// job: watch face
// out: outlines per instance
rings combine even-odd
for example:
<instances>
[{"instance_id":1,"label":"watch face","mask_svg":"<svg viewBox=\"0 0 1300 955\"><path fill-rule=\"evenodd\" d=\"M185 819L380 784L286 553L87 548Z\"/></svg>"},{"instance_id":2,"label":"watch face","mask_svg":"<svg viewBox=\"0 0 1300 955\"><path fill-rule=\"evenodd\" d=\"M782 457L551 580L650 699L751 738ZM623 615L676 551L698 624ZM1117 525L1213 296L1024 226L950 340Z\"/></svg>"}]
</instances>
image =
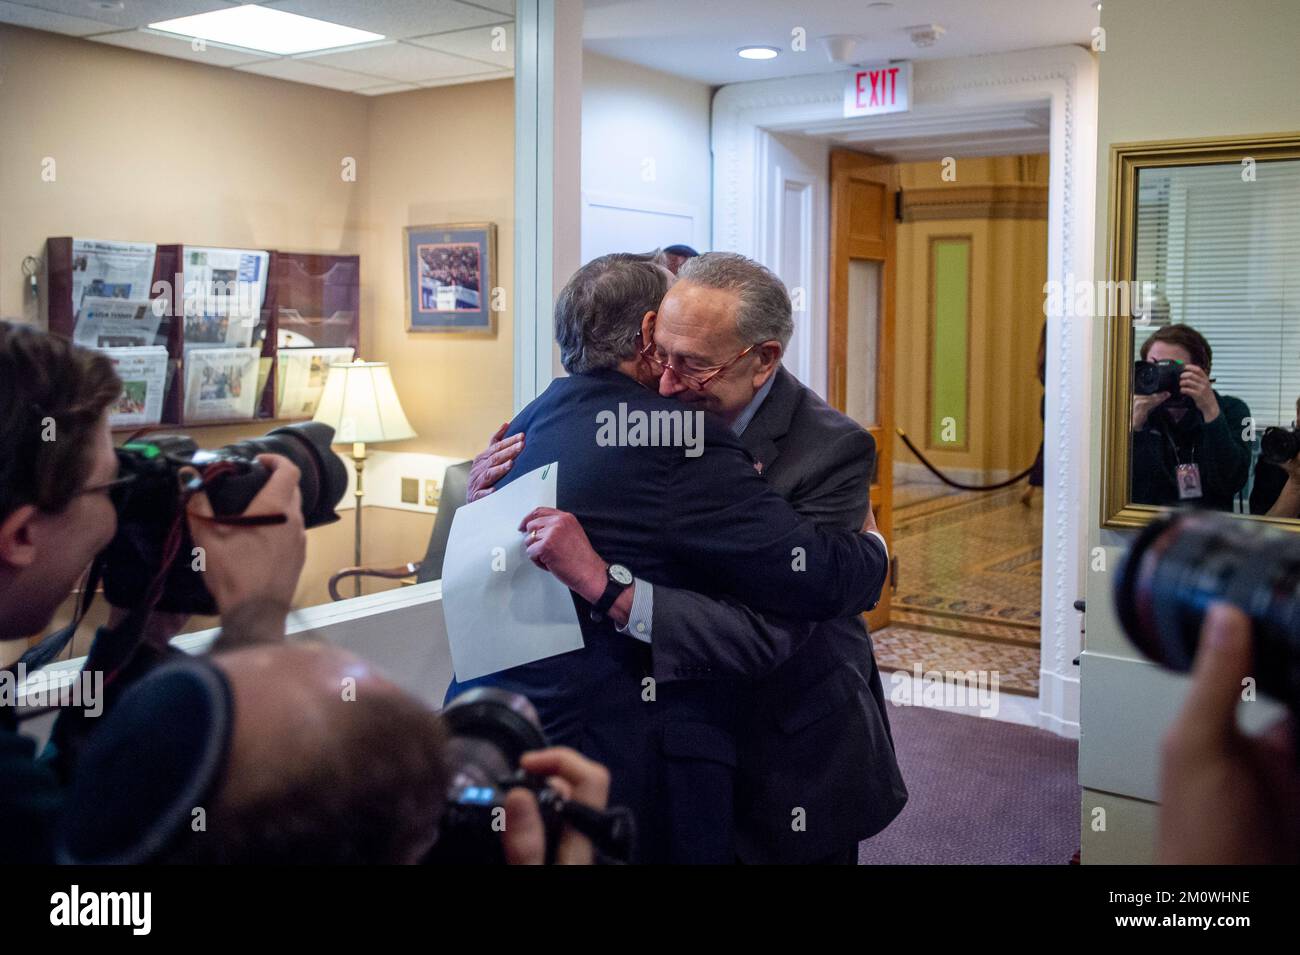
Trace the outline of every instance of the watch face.
<instances>
[{"instance_id":1,"label":"watch face","mask_svg":"<svg viewBox=\"0 0 1300 955\"><path fill-rule=\"evenodd\" d=\"M622 585L632 585L634 578L630 570L624 566L619 564L611 564L608 570L608 576L615 582Z\"/></svg>"}]
</instances>

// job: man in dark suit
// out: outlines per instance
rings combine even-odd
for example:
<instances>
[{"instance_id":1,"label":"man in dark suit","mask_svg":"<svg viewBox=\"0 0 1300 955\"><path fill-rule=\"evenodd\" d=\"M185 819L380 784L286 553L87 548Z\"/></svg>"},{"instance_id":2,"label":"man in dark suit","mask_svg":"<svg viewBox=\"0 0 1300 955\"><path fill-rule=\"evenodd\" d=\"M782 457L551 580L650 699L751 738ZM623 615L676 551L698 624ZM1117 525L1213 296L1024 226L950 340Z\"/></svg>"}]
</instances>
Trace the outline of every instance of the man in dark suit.
<instances>
[{"instance_id":1,"label":"man in dark suit","mask_svg":"<svg viewBox=\"0 0 1300 955\"><path fill-rule=\"evenodd\" d=\"M662 684L711 676L754 681L741 706L737 803L737 857L746 862L856 862L858 842L879 832L900 812L908 797L894 755L882 685L865 624L857 614L814 625L792 617L763 613L737 599L636 580L625 632L652 645L655 678ZM804 516L827 526L875 529L867 498L875 461L874 441L865 430L826 404L779 365L794 326L780 280L758 264L737 255L714 253L689 261L658 311L642 328L649 362L661 394L708 408L732 426L770 484ZM550 565L572 576L599 558L584 552L584 541L576 535L553 541ZM748 345L753 357L734 376L707 382L691 369L707 368ZM477 489L487 485L509 458L513 446L497 443L478 461Z\"/></svg>"},{"instance_id":2,"label":"man in dark suit","mask_svg":"<svg viewBox=\"0 0 1300 955\"><path fill-rule=\"evenodd\" d=\"M651 584L729 595L761 611L810 620L838 618L874 606L884 579L886 556L879 542L850 528L820 527L798 515L762 478L738 438L711 413L651 393L638 382L647 372L640 354L641 321L656 310L671 280L667 272L638 256L605 256L583 267L562 291L554 312L562 360L571 376L556 380L510 424L512 434L524 433L523 447L503 481L553 462L559 463L558 508L521 516L529 556L551 569L549 551L552 540L578 532L601 557L570 578L585 648L465 683L452 682L449 699L471 686L492 685L524 694L537 707L550 743L575 747L611 769L611 803L632 806L640 822L640 857L646 861L730 861L734 854L735 727L740 703L736 681L675 680L661 687L653 676L651 646L616 632L614 622L630 612L634 576ZM711 373L719 378L753 351L747 350ZM691 677L711 675L703 665Z\"/></svg>"}]
</instances>

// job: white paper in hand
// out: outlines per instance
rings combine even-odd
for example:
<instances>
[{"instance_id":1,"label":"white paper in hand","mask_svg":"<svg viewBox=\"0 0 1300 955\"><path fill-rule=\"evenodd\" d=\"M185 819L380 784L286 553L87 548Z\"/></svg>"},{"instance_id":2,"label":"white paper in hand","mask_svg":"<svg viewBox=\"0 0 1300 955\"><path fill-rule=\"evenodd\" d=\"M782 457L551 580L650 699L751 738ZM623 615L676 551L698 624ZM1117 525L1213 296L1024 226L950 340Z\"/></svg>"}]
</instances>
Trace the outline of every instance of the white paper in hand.
<instances>
[{"instance_id":1,"label":"white paper in hand","mask_svg":"<svg viewBox=\"0 0 1300 955\"><path fill-rule=\"evenodd\" d=\"M537 506L555 507L558 463L552 463L530 472L473 503L457 509L447 544L442 581L442 599L451 655L457 679L462 682L581 648L585 645L569 589L527 558L525 536L518 528L524 517Z\"/></svg>"}]
</instances>

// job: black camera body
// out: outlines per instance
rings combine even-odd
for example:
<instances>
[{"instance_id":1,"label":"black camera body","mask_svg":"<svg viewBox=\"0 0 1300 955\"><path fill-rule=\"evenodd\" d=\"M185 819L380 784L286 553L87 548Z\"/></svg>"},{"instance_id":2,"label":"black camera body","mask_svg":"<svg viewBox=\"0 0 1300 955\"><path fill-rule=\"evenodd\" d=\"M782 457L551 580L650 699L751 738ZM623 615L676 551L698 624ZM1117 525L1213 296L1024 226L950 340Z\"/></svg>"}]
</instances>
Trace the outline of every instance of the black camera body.
<instances>
[{"instance_id":1,"label":"black camera body","mask_svg":"<svg viewBox=\"0 0 1300 955\"><path fill-rule=\"evenodd\" d=\"M436 844L423 861L427 864L505 864L502 836L505 824L504 800L509 789L524 786L535 794L545 831L546 863L552 862L561 831L566 823L589 837L597 850L609 861L626 862L632 857L636 835L635 820L627 809L594 810L565 800L543 779L526 774L519 768L522 754L548 745L536 710L524 696L493 687L476 687L454 698L440 714L449 737L447 747L450 781Z\"/></svg>"},{"instance_id":2,"label":"black camera body","mask_svg":"<svg viewBox=\"0 0 1300 955\"><path fill-rule=\"evenodd\" d=\"M1181 395L1180 379L1185 366L1183 362L1171 358L1153 362L1138 360L1134 362L1134 394L1139 395L1151 395L1167 391L1171 397Z\"/></svg>"},{"instance_id":3,"label":"black camera body","mask_svg":"<svg viewBox=\"0 0 1300 955\"><path fill-rule=\"evenodd\" d=\"M300 485L305 526L310 528L338 520L335 507L347 489L347 472L330 447L335 432L327 425L310 421L276 428L261 438L247 440L212 451L201 450L191 437L172 434L149 435L118 448L119 477L129 479L112 493L118 516L118 531L103 554L105 596L115 606L130 609L140 606L156 576L163 570L168 538L179 520L180 543L166 575L156 609L169 612L212 615L218 610L202 579L202 568L181 510L184 504L180 471L187 466L199 473L216 517L241 515L270 477L269 470L254 459L260 454L280 454L290 459L301 470Z\"/></svg>"},{"instance_id":4,"label":"black camera body","mask_svg":"<svg viewBox=\"0 0 1300 955\"><path fill-rule=\"evenodd\" d=\"M1274 426L1266 429L1261 436L1260 453L1262 459L1269 463L1280 466L1296 457L1300 452L1300 436L1295 429Z\"/></svg>"}]
</instances>

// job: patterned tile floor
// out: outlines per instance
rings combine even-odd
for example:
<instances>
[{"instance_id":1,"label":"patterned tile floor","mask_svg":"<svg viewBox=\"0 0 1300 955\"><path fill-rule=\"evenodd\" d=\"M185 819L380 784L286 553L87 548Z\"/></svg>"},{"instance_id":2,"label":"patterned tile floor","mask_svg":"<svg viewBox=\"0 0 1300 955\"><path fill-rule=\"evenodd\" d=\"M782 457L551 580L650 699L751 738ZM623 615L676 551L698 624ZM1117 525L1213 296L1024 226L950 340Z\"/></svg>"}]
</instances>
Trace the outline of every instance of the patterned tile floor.
<instances>
[{"instance_id":1,"label":"patterned tile floor","mask_svg":"<svg viewBox=\"0 0 1300 955\"><path fill-rule=\"evenodd\" d=\"M894 549L899 558L899 591L893 599L892 625L873 636L881 669L911 671L915 665L938 671L998 670L1004 691L1033 696L1038 694L1039 625L1042 517L1040 497L1027 508L1019 500L1023 485L988 493L950 491L930 485L904 484L895 488Z\"/></svg>"}]
</instances>

